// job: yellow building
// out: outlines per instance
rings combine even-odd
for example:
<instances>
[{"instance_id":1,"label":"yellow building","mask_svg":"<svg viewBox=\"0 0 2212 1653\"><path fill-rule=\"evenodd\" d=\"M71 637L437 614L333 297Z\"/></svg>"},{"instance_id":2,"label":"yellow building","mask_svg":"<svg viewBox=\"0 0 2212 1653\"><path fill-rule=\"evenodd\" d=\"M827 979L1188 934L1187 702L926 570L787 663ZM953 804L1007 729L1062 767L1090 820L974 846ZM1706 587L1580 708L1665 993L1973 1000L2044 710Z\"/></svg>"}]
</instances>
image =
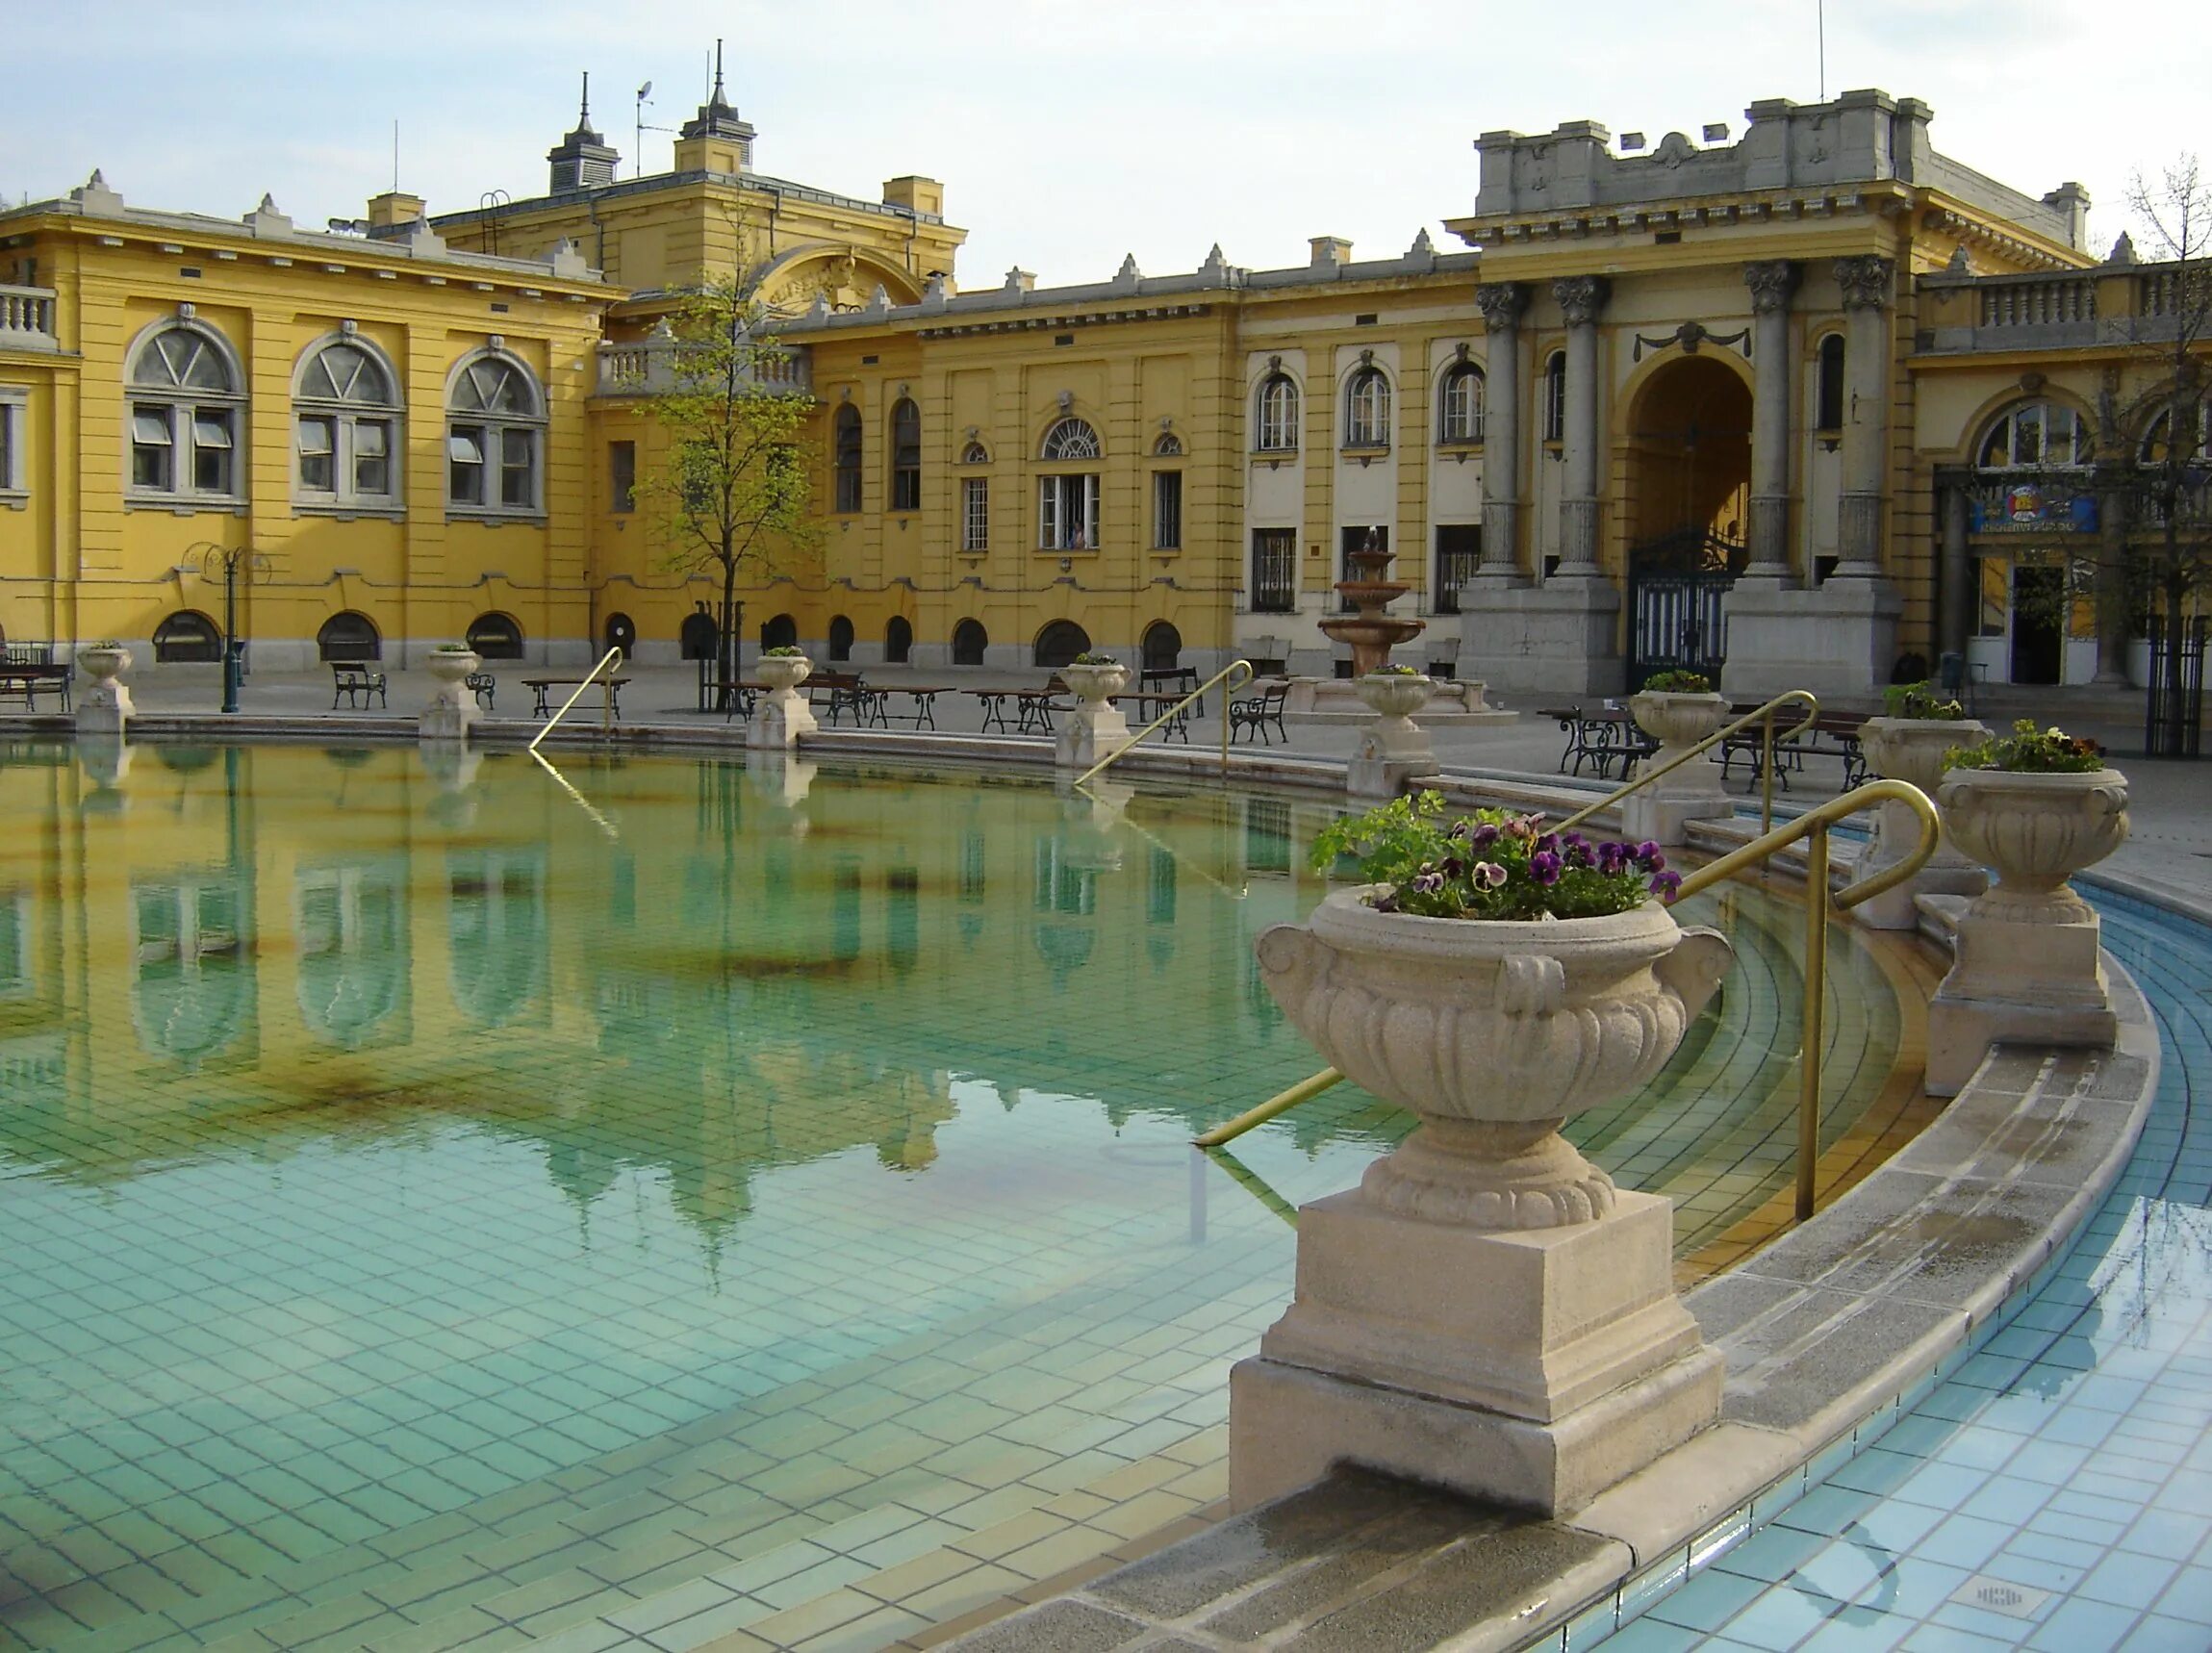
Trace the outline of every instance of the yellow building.
<instances>
[{"instance_id":1,"label":"yellow building","mask_svg":"<svg viewBox=\"0 0 2212 1653\"><path fill-rule=\"evenodd\" d=\"M573 661L619 641L647 661L707 653L709 578L678 571L634 496L662 448L648 410L675 349L660 321L699 276L743 271L779 322L778 384L815 401L817 544L748 577L744 641L799 641L828 660L945 668L1054 665L1086 647L1206 667L1239 655L1322 675L1345 663L1322 631L1348 549L1382 544L1428 628L1404 655L1522 695L1612 692L1671 664L1715 670L1740 695L1801 685L1853 695L1955 651L2001 682L2116 674L2132 617L2107 603L2101 647L2084 606L2071 643L2048 634L2041 590L2087 531L2116 558L2144 531L2110 510L1976 511L2043 455L1985 464L1996 426L2045 384L2098 427L2073 470L2139 450L2157 363L2123 317L2172 329L2159 267L2094 267L2078 186L2026 196L1934 151L1926 105L1864 90L1817 105L1753 103L1740 137L1723 124L1649 142L1580 120L1539 137L1485 133L1472 211L1448 225L1468 247L1362 259L1328 235L1292 269L1245 270L1214 249L1195 270L1040 290L1025 270L963 289L941 184L906 174L870 202L766 175L718 79L661 174L624 179L586 111L549 153L547 194L435 216L396 191L329 233L298 229L267 204L237 224L127 207L98 177L65 200L0 214L0 619L11 638L121 638L165 660L205 656L222 614L208 547L244 551L241 624L263 667L467 634L489 653Z\"/></svg>"}]
</instances>

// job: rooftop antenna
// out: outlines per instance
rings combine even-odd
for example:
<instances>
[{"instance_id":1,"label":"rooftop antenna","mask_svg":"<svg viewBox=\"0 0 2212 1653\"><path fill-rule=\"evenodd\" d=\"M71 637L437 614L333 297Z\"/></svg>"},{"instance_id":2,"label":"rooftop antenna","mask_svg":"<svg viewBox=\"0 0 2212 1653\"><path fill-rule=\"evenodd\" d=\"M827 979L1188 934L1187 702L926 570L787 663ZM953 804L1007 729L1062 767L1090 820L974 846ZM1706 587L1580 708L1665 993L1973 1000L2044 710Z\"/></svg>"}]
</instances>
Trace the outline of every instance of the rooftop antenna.
<instances>
[{"instance_id":1,"label":"rooftop antenna","mask_svg":"<svg viewBox=\"0 0 2212 1653\"><path fill-rule=\"evenodd\" d=\"M648 78L636 89L633 130L633 176L643 176L642 133L646 126L643 120L643 109L648 105L648 97L654 83Z\"/></svg>"},{"instance_id":2,"label":"rooftop antenna","mask_svg":"<svg viewBox=\"0 0 2212 1653\"><path fill-rule=\"evenodd\" d=\"M579 128L589 128L589 70L582 71L582 89L579 117Z\"/></svg>"},{"instance_id":3,"label":"rooftop antenna","mask_svg":"<svg viewBox=\"0 0 2212 1653\"><path fill-rule=\"evenodd\" d=\"M1825 102L1825 54L1824 32L1824 0L1817 0L1817 35L1818 59L1819 101Z\"/></svg>"},{"instance_id":4,"label":"rooftop antenna","mask_svg":"<svg viewBox=\"0 0 2212 1653\"><path fill-rule=\"evenodd\" d=\"M717 38L714 58L713 87L710 96L710 103L720 103L724 101L723 50L723 38Z\"/></svg>"},{"instance_id":5,"label":"rooftop antenna","mask_svg":"<svg viewBox=\"0 0 2212 1653\"><path fill-rule=\"evenodd\" d=\"M395 117L393 123L393 190L395 194L399 189L400 168L399 158L399 120Z\"/></svg>"}]
</instances>

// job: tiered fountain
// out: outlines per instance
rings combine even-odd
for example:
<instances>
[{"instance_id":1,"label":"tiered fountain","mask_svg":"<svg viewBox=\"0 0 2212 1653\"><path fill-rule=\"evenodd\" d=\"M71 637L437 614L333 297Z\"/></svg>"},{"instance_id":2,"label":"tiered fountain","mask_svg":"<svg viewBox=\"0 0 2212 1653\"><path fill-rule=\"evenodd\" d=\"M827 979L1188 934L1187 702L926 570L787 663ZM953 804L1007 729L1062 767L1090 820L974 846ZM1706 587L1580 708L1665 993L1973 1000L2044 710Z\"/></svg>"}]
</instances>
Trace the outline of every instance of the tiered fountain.
<instances>
[{"instance_id":1,"label":"tiered fountain","mask_svg":"<svg viewBox=\"0 0 2212 1653\"><path fill-rule=\"evenodd\" d=\"M1356 615L1320 621L1319 629L1332 640L1350 645L1353 656L1351 680L1293 678L1288 711L1355 723L1371 717L1356 687L1359 680L1390 662L1391 648L1427 629L1424 620L1391 618L1384 610L1411 587L1385 577L1391 555L1371 528L1360 548L1345 557L1353 575L1333 588L1355 606ZM1480 681L1438 680L1428 717L1453 723L1475 721L1511 721L1512 715L1487 707Z\"/></svg>"}]
</instances>

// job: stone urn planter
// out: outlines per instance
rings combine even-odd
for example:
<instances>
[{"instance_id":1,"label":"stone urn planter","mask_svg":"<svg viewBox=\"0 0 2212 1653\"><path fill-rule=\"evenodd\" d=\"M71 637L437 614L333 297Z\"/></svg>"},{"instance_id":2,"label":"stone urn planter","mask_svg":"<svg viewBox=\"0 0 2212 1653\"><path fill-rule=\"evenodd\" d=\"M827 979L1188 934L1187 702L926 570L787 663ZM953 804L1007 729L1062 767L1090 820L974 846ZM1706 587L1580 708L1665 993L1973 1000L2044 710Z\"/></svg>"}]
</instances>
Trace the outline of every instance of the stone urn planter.
<instances>
[{"instance_id":1,"label":"stone urn planter","mask_svg":"<svg viewBox=\"0 0 2212 1653\"><path fill-rule=\"evenodd\" d=\"M1074 664L1060 668L1059 674L1079 702L1061 725L1055 738L1055 762L1062 767L1086 769L1131 743L1126 715L1108 699L1127 690L1131 672L1125 664Z\"/></svg>"},{"instance_id":2,"label":"stone urn planter","mask_svg":"<svg viewBox=\"0 0 2212 1653\"><path fill-rule=\"evenodd\" d=\"M1691 762L1624 801L1621 811L1624 835L1675 847L1686 842L1689 821L1733 815L1733 805L1722 787L1719 770L1711 762ZM1729 723L1729 701L1719 694L1645 690L1629 698L1627 707L1640 730L1662 744L1644 767L1649 771L1663 767Z\"/></svg>"},{"instance_id":3,"label":"stone urn planter","mask_svg":"<svg viewBox=\"0 0 2212 1653\"><path fill-rule=\"evenodd\" d=\"M2123 773L2109 768L2078 773L2025 773L1956 768L1945 773L1936 793L1950 836L1962 852L1996 874L1996 882L1973 900L1959 919L1951 968L1930 1003L1928 1089L1934 1095L1956 1095L1995 1041L2025 1038L2042 1045L2111 1045L2118 1032L2101 963L2098 917L2068 882L2072 875L2109 856L2128 836L2127 783Z\"/></svg>"},{"instance_id":4,"label":"stone urn planter","mask_svg":"<svg viewBox=\"0 0 2212 1653\"><path fill-rule=\"evenodd\" d=\"M748 749L788 751L801 736L815 732L818 726L810 706L796 690L812 673L812 661L803 655L762 655L754 665L755 675L767 686L767 692L760 696L748 725L747 742Z\"/></svg>"},{"instance_id":5,"label":"stone urn planter","mask_svg":"<svg viewBox=\"0 0 2212 1653\"><path fill-rule=\"evenodd\" d=\"M472 693L466 688L466 679L482 666L481 656L466 648L433 648L424 657L424 667L434 681L433 697L419 717L419 737L427 740L465 740L479 712Z\"/></svg>"},{"instance_id":6,"label":"stone urn planter","mask_svg":"<svg viewBox=\"0 0 2212 1653\"><path fill-rule=\"evenodd\" d=\"M77 650L76 663L90 681L76 700L75 726L82 733L120 734L135 709L128 686L117 679L132 667L133 657L129 649L114 644L95 644Z\"/></svg>"},{"instance_id":7,"label":"stone urn planter","mask_svg":"<svg viewBox=\"0 0 2212 1653\"><path fill-rule=\"evenodd\" d=\"M1354 681L1359 698L1377 717L1362 733L1347 767L1347 791L1352 797L1383 800L1396 796L1409 783L1438 773L1431 737L1411 722L1411 716L1428 704L1437 690L1434 680L1425 675L1397 673L1371 673Z\"/></svg>"},{"instance_id":8,"label":"stone urn planter","mask_svg":"<svg viewBox=\"0 0 2212 1653\"><path fill-rule=\"evenodd\" d=\"M1933 799L1945 773L1945 756L1954 748L1978 744L1990 733L1977 720L1874 717L1860 726L1861 752L1875 775L1908 782ZM1912 879L1863 903L1854 913L1860 923L1875 929L1912 929L1920 922L1916 899L1920 894L1979 895L1989 881L1981 867L1959 852L1945 829L1930 861ZM1919 846L1920 823L1909 807L1894 802L1881 805L1870 849L1862 872L1870 874L1908 856Z\"/></svg>"},{"instance_id":9,"label":"stone urn planter","mask_svg":"<svg viewBox=\"0 0 2212 1653\"><path fill-rule=\"evenodd\" d=\"M1275 926L1256 942L1262 979L1290 1020L1349 1079L1420 1115L1420 1129L1351 1189L1301 1209L1296 1300L1232 1377L1232 1503L1243 1509L1315 1480L1335 1462L1350 1461L1550 1513L1572 1509L1717 1420L1723 1363L1672 1292L1670 1204L1619 1189L1558 1133L1564 1119L1648 1081L1674 1051L1731 959L1729 943L1714 930L1683 930L1656 902L1612 917L1528 922L1435 919L1374 911L1356 889L1329 895L1307 926Z\"/></svg>"}]
</instances>

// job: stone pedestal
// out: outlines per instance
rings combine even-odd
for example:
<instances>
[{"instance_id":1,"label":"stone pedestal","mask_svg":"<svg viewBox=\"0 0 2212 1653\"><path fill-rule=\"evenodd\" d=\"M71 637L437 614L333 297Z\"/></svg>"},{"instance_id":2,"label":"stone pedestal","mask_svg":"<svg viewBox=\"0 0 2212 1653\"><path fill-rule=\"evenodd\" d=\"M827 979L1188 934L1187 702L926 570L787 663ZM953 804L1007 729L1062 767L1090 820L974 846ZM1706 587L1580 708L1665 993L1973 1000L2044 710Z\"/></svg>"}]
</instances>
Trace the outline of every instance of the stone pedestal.
<instances>
[{"instance_id":1,"label":"stone pedestal","mask_svg":"<svg viewBox=\"0 0 2212 1653\"><path fill-rule=\"evenodd\" d=\"M419 717L419 740L429 742L464 742L479 713L472 691L466 688L466 678L482 664L475 652L432 648L423 662L435 684L432 698Z\"/></svg>"},{"instance_id":2,"label":"stone pedestal","mask_svg":"<svg viewBox=\"0 0 2212 1653\"><path fill-rule=\"evenodd\" d=\"M796 690L811 672L811 662L802 656L763 656L755 664L755 673L769 688L758 699L747 727L746 745L749 750L789 751L802 736L815 732L819 726L809 704Z\"/></svg>"},{"instance_id":3,"label":"stone pedestal","mask_svg":"<svg viewBox=\"0 0 2212 1653\"><path fill-rule=\"evenodd\" d=\"M1834 578L1809 591L1781 580L1745 575L1738 579L1725 598L1729 649L1720 686L1734 700L1763 701L1791 689L1807 689L1820 696L1860 696L1889 682L1896 657L1896 628L1903 602L1886 580Z\"/></svg>"},{"instance_id":4,"label":"stone pedestal","mask_svg":"<svg viewBox=\"0 0 2212 1653\"><path fill-rule=\"evenodd\" d=\"M1105 699L1083 698L1065 718L1055 734L1055 764L1081 772L1131 745L1128 718L1117 706Z\"/></svg>"},{"instance_id":5,"label":"stone pedestal","mask_svg":"<svg viewBox=\"0 0 2212 1653\"><path fill-rule=\"evenodd\" d=\"M1970 746L1986 738L1988 731L1978 721L1885 718L1869 719L1861 729L1862 748L1869 765L1878 775L1909 782L1933 798L1942 779L1944 755L1954 747ZM1920 923L1917 900L1920 895L1980 896L1989 885L1986 871L1959 852L1945 831L1931 859L1915 877L1853 908L1856 921L1869 928L1910 930ZM1887 801L1878 807L1873 839L1857 874L1864 877L1906 858L1919 848L1920 822L1910 806Z\"/></svg>"},{"instance_id":6,"label":"stone pedestal","mask_svg":"<svg viewBox=\"0 0 2212 1653\"><path fill-rule=\"evenodd\" d=\"M1722 786L1722 776L1713 762L1691 759L1621 802L1622 836L1633 842L1651 840L1671 848L1687 843L1690 822L1733 817L1735 804ZM1726 725L1729 720L1728 702L1719 695L1646 691L1630 698L1629 708L1643 731L1663 744L1645 767L1650 770L1662 769Z\"/></svg>"},{"instance_id":7,"label":"stone pedestal","mask_svg":"<svg viewBox=\"0 0 2212 1653\"><path fill-rule=\"evenodd\" d=\"M1374 715L1374 721L1362 733L1347 767L1347 792L1354 799L1386 801L1398 795L1409 782L1435 776L1439 772L1430 735L1411 723L1411 714L1426 705L1437 686L1424 675L1374 675L1356 679L1361 700Z\"/></svg>"},{"instance_id":8,"label":"stone pedestal","mask_svg":"<svg viewBox=\"0 0 2212 1653\"><path fill-rule=\"evenodd\" d=\"M117 679L120 672L128 670L133 658L128 650L119 648L92 647L80 650L76 662L91 680L77 696L73 722L78 734L122 738L128 720L136 713L129 687Z\"/></svg>"},{"instance_id":9,"label":"stone pedestal","mask_svg":"<svg viewBox=\"0 0 2212 1653\"><path fill-rule=\"evenodd\" d=\"M1620 1191L1610 1215L1563 1227L1491 1232L1389 1213L1349 1191L1301 1209L1296 1302L1232 1375L1231 1497L1241 1510L1307 1485L1344 1460L1552 1514L1569 1512L1717 1420L1725 1364L1671 1290L1671 1205L1654 1196Z\"/></svg>"},{"instance_id":10,"label":"stone pedestal","mask_svg":"<svg viewBox=\"0 0 2212 1653\"><path fill-rule=\"evenodd\" d=\"M91 814L114 814L122 812L126 800L121 785L129 774L133 750L119 731L84 732L81 727L74 747L86 776L92 786L83 799L81 807Z\"/></svg>"},{"instance_id":11,"label":"stone pedestal","mask_svg":"<svg viewBox=\"0 0 2212 1653\"><path fill-rule=\"evenodd\" d=\"M1606 578L1554 578L1538 586L1480 572L1462 587L1462 644L1458 660L1459 671L1505 696L1538 694L1571 698L1618 696L1625 686L1625 666L1615 646L1616 618L1622 601L1618 591Z\"/></svg>"}]
</instances>

